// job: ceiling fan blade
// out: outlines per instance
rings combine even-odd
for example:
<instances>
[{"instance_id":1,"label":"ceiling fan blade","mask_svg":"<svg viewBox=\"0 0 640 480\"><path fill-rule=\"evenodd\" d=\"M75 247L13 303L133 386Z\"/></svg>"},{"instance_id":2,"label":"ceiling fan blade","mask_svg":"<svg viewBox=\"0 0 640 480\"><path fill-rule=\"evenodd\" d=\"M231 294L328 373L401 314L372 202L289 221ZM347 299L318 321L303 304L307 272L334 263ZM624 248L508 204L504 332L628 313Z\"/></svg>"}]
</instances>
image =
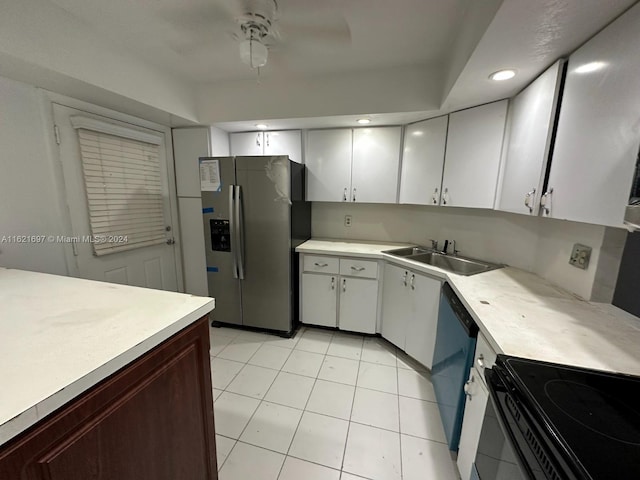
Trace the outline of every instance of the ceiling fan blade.
<instances>
[{"instance_id":1,"label":"ceiling fan blade","mask_svg":"<svg viewBox=\"0 0 640 480\"><path fill-rule=\"evenodd\" d=\"M278 23L278 30L283 41L289 41L293 42L304 41L314 42L321 41L338 45L350 45L352 40L350 27L345 18L337 13L324 12L304 17L297 15L283 15L283 17Z\"/></svg>"}]
</instances>

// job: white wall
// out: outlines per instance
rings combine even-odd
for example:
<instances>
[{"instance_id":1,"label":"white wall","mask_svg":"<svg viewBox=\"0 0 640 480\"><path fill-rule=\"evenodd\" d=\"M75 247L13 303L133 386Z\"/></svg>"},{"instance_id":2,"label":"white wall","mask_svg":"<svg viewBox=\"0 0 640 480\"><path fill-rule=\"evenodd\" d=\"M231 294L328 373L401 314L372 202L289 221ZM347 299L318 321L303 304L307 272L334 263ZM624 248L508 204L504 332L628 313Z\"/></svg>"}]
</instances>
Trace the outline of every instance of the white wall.
<instances>
[{"instance_id":1,"label":"white wall","mask_svg":"<svg viewBox=\"0 0 640 480\"><path fill-rule=\"evenodd\" d=\"M67 218L63 212L64 204L57 181L61 180L59 170L54 163L52 153L47 142L50 134L45 127L43 109L38 90L31 86L0 77L0 242L3 236L18 235L69 235L65 223ZM0 261L0 266L64 275L68 274L63 244L51 242L40 244L24 244L0 243Z\"/></svg>"},{"instance_id":2,"label":"white wall","mask_svg":"<svg viewBox=\"0 0 640 480\"><path fill-rule=\"evenodd\" d=\"M229 133L221 129L211 125L210 130L210 137L211 145L210 150L212 156L230 156L230 140Z\"/></svg>"},{"instance_id":3,"label":"white wall","mask_svg":"<svg viewBox=\"0 0 640 480\"><path fill-rule=\"evenodd\" d=\"M198 91L198 120L203 123L229 122L238 120L327 116L436 110L440 107L441 75L440 70L414 67L306 77L292 75L285 77L265 77L258 83L255 79L223 82L202 85Z\"/></svg>"},{"instance_id":4,"label":"white wall","mask_svg":"<svg viewBox=\"0 0 640 480\"><path fill-rule=\"evenodd\" d=\"M312 237L317 238L336 238L401 242L430 245L429 239L437 239L441 246L445 239L456 240L456 247L460 254L493 262L502 263L534 272L556 284L586 299L610 302L618 266L617 263L607 271L599 267L601 250L606 253L608 261L601 260L608 265L617 258L618 264L622 250L617 247L624 244L625 232L600 226L513 214L488 210L401 205L355 204L314 202L312 213ZM581 270L569 265L568 261L574 243L581 243L593 247L591 262L588 270ZM352 227L344 227L344 218L347 214L352 215ZM605 233L610 237L605 242Z\"/></svg>"},{"instance_id":5,"label":"white wall","mask_svg":"<svg viewBox=\"0 0 640 480\"><path fill-rule=\"evenodd\" d=\"M0 57L3 61L4 75L13 75L7 70L18 69L21 75L28 75L26 66L34 65L42 68L37 72L33 71L28 81L37 86L53 88L49 85L42 85L39 78L43 68L60 75L56 77L59 83L62 75L71 81L81 81L129 99L139 102L188 120L196 121L196 102L194 92L194 85L148 63L144 63L105 40L80 20L48 0L21 0L17 1L3 1L0 10Z\"/></svg>"}]
</instances>

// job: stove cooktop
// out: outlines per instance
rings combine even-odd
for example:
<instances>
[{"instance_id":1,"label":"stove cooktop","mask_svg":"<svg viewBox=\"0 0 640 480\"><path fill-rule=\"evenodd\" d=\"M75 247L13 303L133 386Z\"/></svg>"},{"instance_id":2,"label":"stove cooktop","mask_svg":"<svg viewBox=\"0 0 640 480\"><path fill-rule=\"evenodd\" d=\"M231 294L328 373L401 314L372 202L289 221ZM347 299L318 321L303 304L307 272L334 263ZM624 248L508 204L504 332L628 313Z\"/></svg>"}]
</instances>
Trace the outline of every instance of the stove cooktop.
<instances>
[{"instance_id":1,"label":"stove cooktop","mask_svg":"<svg viewBox=\"0 0 640 480\"><path fill-rule=\"evenodd\" d=\"M578 462L592 479L640 479L640 377L616 374L516 358L506 358L504 364L532 401L558 438L567 449L573 463Z\"/></svg>"}]
</instances>

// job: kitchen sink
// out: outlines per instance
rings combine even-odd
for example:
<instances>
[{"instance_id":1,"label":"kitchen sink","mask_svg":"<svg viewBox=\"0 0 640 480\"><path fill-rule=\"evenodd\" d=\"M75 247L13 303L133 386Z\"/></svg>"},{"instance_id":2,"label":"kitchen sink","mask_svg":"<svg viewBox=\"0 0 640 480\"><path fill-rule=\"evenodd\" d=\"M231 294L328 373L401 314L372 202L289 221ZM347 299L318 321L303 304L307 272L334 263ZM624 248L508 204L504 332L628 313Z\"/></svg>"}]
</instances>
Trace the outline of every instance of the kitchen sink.
<instances>
[{"instance_id":1,"label":"kitchen sink","mask_svg":"<svg viewBox=\"0 0 640 480\"><path fill-rule=\"evenodd\" d=\"M433 251L433 250L422 247L417 246L415 247L408 247L385 251L383 252L391 255L405 258L411 256L429 253Z\"/></svg>"},{"instance_id":2,"label":"kitchen sink","mask_svg":"<svg viewBox=\"0 0 640 480\"><path fill-rule=\"evenodd\" d=\"M421 247L407 247L404 248L386 251L384 253L440 268L456 274L467 276L476 274L504 267L502 265L494 264L475 259L441 253L434 250Z\"/></svg>"}]
</instances>

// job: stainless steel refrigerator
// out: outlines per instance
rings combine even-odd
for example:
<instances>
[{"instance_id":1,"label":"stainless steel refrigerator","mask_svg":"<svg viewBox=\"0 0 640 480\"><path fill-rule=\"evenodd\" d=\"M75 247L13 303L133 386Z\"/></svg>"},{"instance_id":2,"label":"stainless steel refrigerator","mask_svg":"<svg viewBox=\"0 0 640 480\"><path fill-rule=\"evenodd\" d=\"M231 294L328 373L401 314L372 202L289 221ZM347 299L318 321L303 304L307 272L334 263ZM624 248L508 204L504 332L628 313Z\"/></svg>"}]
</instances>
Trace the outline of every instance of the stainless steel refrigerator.
<instances>
[{"instance_id":1,"label":"stainless steel refrigerator","mask_svg":"<svg viewBox=\"0 0 640 480\"><path fill-rule=\"evenodd\" d=\"M208 184L202 187L202 203L206 250L207 274L209 295L216 299L216 306L212 314L212 325L230 324L270 331L286 336L291 335L298 320L298 256L294 249L311 236L311 204L305 201L305 167L290 160L285 156L254 156L250 157L200 157L201 181L204 185L203 172Z\"/></svg>"}]
</instances>

